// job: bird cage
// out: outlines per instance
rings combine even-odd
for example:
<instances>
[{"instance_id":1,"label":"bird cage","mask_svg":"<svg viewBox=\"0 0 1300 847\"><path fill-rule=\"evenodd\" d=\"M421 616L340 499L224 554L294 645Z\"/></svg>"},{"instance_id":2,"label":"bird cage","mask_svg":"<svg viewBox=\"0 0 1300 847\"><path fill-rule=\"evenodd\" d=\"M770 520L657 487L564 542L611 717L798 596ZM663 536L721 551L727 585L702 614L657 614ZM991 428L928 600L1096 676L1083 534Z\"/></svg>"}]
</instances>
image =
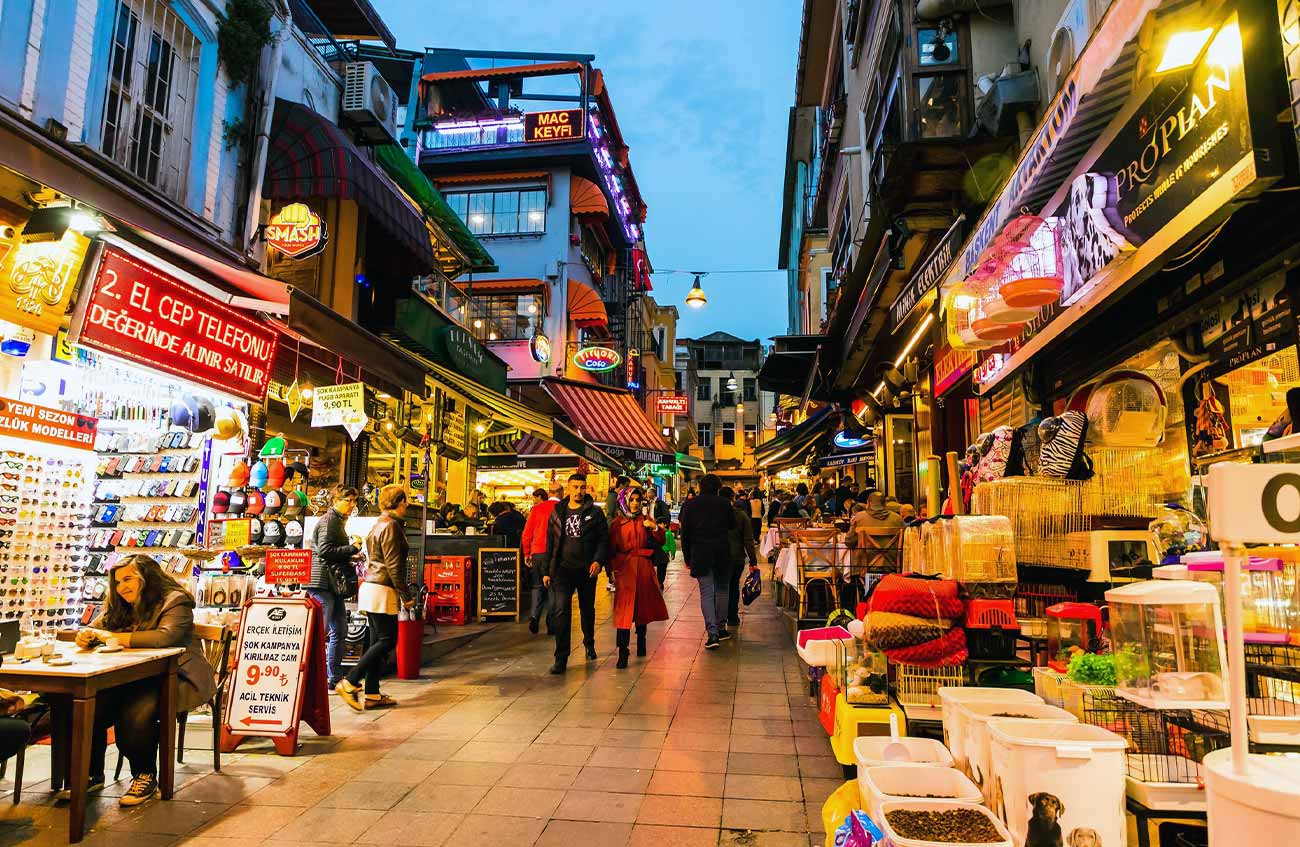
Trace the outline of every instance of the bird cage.
<instances>
[{"instance_id":1,"label":"bird cage","mask_svg":"<svg viewBox=\"0 0 1300 847\"><path fill-rule=\"evenodd\" d=\"M1163 440L1168 407L1165 392L1155 380L1141 371L1124 369L1113 371L1102 377L1092 388L1087 397L1086 410L1092 439L1101 445L1113 447L1155 447Z\"/></svg>"},{"instance_id":2,"label":"bird cage","mask_svg":"<svg viewBox=\"0 0 1300 847\"><path fill-rule=\"evenodd\" d=\"M1060 242L1060 226L1056 218L1045 219L1034 215L1022 215L1007 223L994 246L1005 266L1000 278L999 290L1001 298L1008 308L1036 310L1059 300L1063 287L1063 266Z\"/></svg>"},{"instance_id":3,"label":"bird cage","mask_svg":"<svg viewBox=\"0 0 1300 847\"><path fill-rule=\"evenodd\" d=\"M1006 266L995 257L983 260L968 280L971 291L976 300L971 319L971 327L976 336L987 341L1006 341L1019 337L1028 321L1037 316L1039 310L1013 307L1006 303L1001 294L1000 283Z\"/></svg>"},{"instance_id":4,"label":"bird cage","mask_svg":"<svg viewBox=\"0 0 1300 847\"><path fill-rule=\"evenodd\" d=\"M922 539L923 528L930 527L928 523L909 526L903 530L902 543L903 556L902 573L927 573L924 543Z\"/></svg>"},{"instance_id":5,"label":"bird cage","mask_svg":"<svg viewBox=\"0 0 1300 847\"><path fill-rule=\"evenodd\" d=\"M929 667L906 664L896 664L896 685L897 699L900 705L906 706L940 708L939 688L965 686L964 665Z\"/></svg>"},{"instance_id":6,"label":"bird cage","mask_svg":"<svg viewBox=\"0 0 1300 847\"><path fill-rule=\"evenodd\" d=\"M971 516L955 516L950 522L946 547L947 563L944 567L945 576L963 583L1015 583L1017 579L1015 551L1011 522L1006 516Z\"/></svg>"},{"instance_id":7,"label":"bird cage","mask_svg":"<svg viewBox=\"0 0 1300 847\"><path fill-rule=\"evenodd\" d=\"M967 282L963 282L950 299L946 312L947 335L950 345L955 349L973 350L990 349L1002 343L1005 339L986 338L976 333L973 325L978 299Z\"/></svg>"}]
</instances>

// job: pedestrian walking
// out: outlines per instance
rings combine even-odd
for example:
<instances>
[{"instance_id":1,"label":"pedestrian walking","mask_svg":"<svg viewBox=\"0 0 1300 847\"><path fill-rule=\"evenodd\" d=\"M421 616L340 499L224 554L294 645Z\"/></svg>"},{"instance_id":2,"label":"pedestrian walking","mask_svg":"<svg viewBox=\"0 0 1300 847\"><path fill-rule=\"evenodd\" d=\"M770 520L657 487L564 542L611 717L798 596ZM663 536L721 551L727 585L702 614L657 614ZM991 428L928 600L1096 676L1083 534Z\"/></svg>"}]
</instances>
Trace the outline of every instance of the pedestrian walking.
<instances>
[{"instance_id":1,"label":"pedestrian walking","mask_svg":"<svg viewBox=\"0 0 1300 847\"><path fill-rule=\"evenodd\" d=\"M682 548L686 563L699 588L701 607L706 629L706 649L716 649L721 641L730 637L726 625L731 566L729 533L737 520L732 504L719 496L721 481L714 473L704 474L700 482L700 494L683 505L679 518Z\"/></svg>"},{"instance_id":2,"label":"pedestrian walking","mask_svg":"<svg viewBox=\"0 0 1300 847\"><path fill-rule=\"evenodd\" d=\"M728 585L727 606L727 625L737 628L740 624L739 612L741 575L745 570L746 559L751 568L757 567L757 550L751 527L750 511L742 491L741 496L736 496L732 489L724 487L720 493L723 498L731 501L735 517L735 523L728 535L731 567Z\"/></svg>"},{"instance_id":3,"label":"pedestrian walking","mask_svg":"<svg viewBox=\"0 0 1300 847\"><path fill-rule=\"evenodd\" d=\"M670 508L664 500L657 496L657 490L653 485L647 484L643 489L646 500L646 512L653 519L657 526L664 534L663 542L655 546L652 560L657 576L660 587L664 585L670 554L667 548L667 536L670 532L671 514Z\"/></svg>"},{"instance_id":4,"label":"pedestrian walking","mask_svg":"<svg viewBox=\"0 0 1300 847\"><path fill-rule=\"evenodd\" d=\"M753 537L756 544L761 539L764 510L763 494L760 488L756 487L748 493L748 505Z\"/></svg>"},{"instance_id":5,"label":"pedestrian walking","mask_svg":"<svg viewBox=\"0 0 1300 847\"><path fill-rule=\"evenodd\" d=\"M358 497L357 488L338 485L333 491L331 506L317 523L312 536L312 572L305 592L321 605L326 632L326 649L328 684L332 692L342 678L342 645L347 631L347 614L346 605L355 584L355 567L352 561L360 552L360 546L348 538L345 523L355 510ZM352 579L347 579L346 569L352 569Z\"/></svg>"},{"instance_id":6,"label":"pedestrian walking","mask_svg":"<svg viewBox=\"0 0 1300 847\"><path fill-rule=\"evenodd\" d=\"M629 486L631 481L629 477L620 474L615 479L607 494L604 508L606 519L611 522L618 516L620 500L624 492Z\"/></svg>"},{"instance_id":7,"label":"pedestrian walking","mask_svg":"<svg viewBox=\"0 0 1300 847\"><path fill-rule=\"evenodd\" d=\"M547 567L546 559L547 549L547 527L550 516L560 501L563 490L559 485L553 485L549 492L539 488L533 492L534 504L528 515L521 540L531 595L529 630L536 635L541 617L550 606L549 599L550 592L543 582ZM554 634L548 614L547 635Z\"/></svg>"},{"instance_id":8,"label":"pedestrian walking","mask_svg":"<svg viewBox=\"0 0 1300 847\"><path fill-rule=\"evenodd\" d=\"M565 672L570 651L573 596L577 593L586 658L589 662L596 660L595 639L595 595L598 575L602 566L608 559L608 527L603 511L590 500L586 491L586 475L579 473L569 476L566 488L567 497L554 508L547 524L547 568L543 583L551 589L554 606L555 658L550 672L557 675Z\"/></svg>"},{"instance_id":9,"label":"pedestrian walking","mask_svg":"<svg viewBox=\"0 0 1300 847\"><path fill-rule=\"evenodd\" d=\"M662 552L664 532L645 506L640 488L625 489L620 506L620 513L609 527L611 566L618 585L613 611L618 657L616 667L627 668L630 649L630 628L635 625L637 636L637 657L644 657L647 651L646 640L647 625L652 622L668 620L668 613L660 591L652 558L656 551Z\"/></svg>"},{"instance_id":10,"label":"pedestrian walking","mask_svg":"<svg viewBox=\"0 0 1300 847\"><path fill-rule=\"evenodd\" d=\"M401 485L388 485L379 490L378 503L381 514L365 541L368 554L366 576L358 591L357 609L367 615L371 640L370 645L354 667L336 686L340 698L353 709L360 711L396 706L396 700L380 692L380 681L386 669L389 657L396 646L399 608L410 608L415 604L406 573L409 550L404 522L409 503L407 493Z\"/></svg>"}]
</instances>

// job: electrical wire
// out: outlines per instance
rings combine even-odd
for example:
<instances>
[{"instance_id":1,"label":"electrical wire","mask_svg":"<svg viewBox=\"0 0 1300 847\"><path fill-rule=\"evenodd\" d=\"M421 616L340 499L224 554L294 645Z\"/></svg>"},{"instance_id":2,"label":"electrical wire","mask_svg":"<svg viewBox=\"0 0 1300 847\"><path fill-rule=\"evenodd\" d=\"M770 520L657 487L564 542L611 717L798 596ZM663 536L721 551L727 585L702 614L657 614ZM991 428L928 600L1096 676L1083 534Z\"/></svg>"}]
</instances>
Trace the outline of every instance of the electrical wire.
<instances>
[{"instance_id":1,"label":"electrical wire","mask_svg":"<svg viewBox=\"0 0 1300 847\"><path fill-rule=\"evenodd\" d=\"M1224 228L1230 218L1225 220L1209 233L1197 244L1184 253L1168 260L1161 272L1167 272L1181 269L1189 265L1197 259Z\"/></svg>"}]
</instances>

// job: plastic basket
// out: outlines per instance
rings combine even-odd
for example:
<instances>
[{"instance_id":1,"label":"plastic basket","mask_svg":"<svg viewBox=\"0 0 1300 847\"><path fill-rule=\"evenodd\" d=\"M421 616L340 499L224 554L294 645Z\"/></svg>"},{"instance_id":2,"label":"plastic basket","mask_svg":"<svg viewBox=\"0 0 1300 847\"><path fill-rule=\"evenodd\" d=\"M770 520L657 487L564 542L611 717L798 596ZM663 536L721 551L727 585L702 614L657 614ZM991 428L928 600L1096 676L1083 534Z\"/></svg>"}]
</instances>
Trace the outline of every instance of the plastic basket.
<instances>
[{"instance_id":1,"label":"plastic basket","mask_svg":"<svg viewBox=\"0 0 1300 847\"><path fill-rule=\"evenodd\" d=\"M919 768L908 766L878 766L859 769L857 779L862 802L872 819L879 822L882 803L913 800L919 798L949 800L958 802L979 803L982 799L981 790L963 774L954 768Z\"/></svg>"},{"instance_id":2,"label":"plastic basket","mask_svg":"<svg viewBox=\"0 0 1300 847\"><path fill-rule=\"evenodd\" d=\"M905 762L897 762L887 761L884 757L885 747L893 742L890 735L864 736L855 739L853 745L854 756L859 769L882 766L888 766L936 768L952 768L953 760L946 747L935 739L901 736L898 741L907 749L909 760Z\"/></svg>"},{"instance_id":3,"label":"plastic basket","mask_svg":"<svg viewBox=\"0 0 1300 847\"><path fill-rule=\"evenodd\" d=\"M897 697L899 703L906 706L937 708L940 704L938 692L941 687L965 687L965 675L963 666L949 666L930 668L913 665L899 664L896 677Z\"/></svg>"},{"instance_id":4,"label":"plastic basket","mask_svg":"<svg viewBox=\"0 0 1300 847\"><path fill-rule=\"evenodd\" d=\"M1115 694L1115 686L1089 685L1075 682L1062 675L1060 679L1061 707L1072 714L1081 721L1085 721L1085 708L1093 701L1099 699L1113 698Z\"/></svg>"},{"instance_id":5,"label":"plastic basket","mask_svg":"<svg viewBox=\"0 0 1300 847\"><path fill-rule=\"evenodd\" d=\"M1061 684L1066 678L1063 674L1045 667L1034 667L1032 671L1034 683L1034 692L1047 704L1062 707L1063 699Z\"/></svg>"},{"instance_id":6,"label":"plastic basket","mask_svg":"<svg viewBox=\"0 0 1300 847\"><path fill-rule=\"evenodd\" d=\"M1017 637L1020 631L1015 615L1013 601L1009 599L973 599L968 603L964 625L966 632L969 655L975 659L1002 660L1015 658Z\"/></svg>"},{"instance_id":7,"label":"plastic basket","mask_svg":"<svg viewBox=\"0 0 1300 847\"><path fill-rule=\"evenodd\" d=\"M835 667L842 650L848 648L848 643L854 640L852 635L845 627L833 626L799 631L796 635L796 646L798 655L808 665L814 667L831 668Z\"/></svg>"}]
</instances>

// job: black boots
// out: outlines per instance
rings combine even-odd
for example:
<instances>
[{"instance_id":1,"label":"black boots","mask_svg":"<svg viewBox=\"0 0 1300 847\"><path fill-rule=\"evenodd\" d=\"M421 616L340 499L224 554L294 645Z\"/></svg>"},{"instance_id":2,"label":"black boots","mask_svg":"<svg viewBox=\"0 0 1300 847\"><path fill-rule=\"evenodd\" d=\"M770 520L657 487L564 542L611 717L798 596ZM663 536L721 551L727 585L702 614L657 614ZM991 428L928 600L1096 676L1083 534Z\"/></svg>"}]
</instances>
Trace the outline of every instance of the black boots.
<instances>
[{"instance_id":1,"label":"black boots","mask_svg":"<svg viewBox=\"0 0 1300 847\"><path fill-rule=\"evenodd\" d=\"M616 667L621 669L627 667L628 663L629 653L630 634L629 630L620 628L616 630L616 641L618 656Z\"/></svg>"},{"instance_id":2,"label":"black boots","mask_svg":"<svg viewBox=\"0 0 1300 847\"><path fill-rule=\"evenodd\" d=\"M630 652L628 647L618 647L618 656L616 664L616 668L623 669L628 666Z\"/></svg>"},{"instance_id":3,"label":"black boots","mask_svg":"<svg viewBox=\"0 0 1300 847\"><path fill-rule=\"evenodd\" d=\"M643 624L637 627L637 657L643 657L647 656L646 628Z\"/></svg>"}]
</instances>

